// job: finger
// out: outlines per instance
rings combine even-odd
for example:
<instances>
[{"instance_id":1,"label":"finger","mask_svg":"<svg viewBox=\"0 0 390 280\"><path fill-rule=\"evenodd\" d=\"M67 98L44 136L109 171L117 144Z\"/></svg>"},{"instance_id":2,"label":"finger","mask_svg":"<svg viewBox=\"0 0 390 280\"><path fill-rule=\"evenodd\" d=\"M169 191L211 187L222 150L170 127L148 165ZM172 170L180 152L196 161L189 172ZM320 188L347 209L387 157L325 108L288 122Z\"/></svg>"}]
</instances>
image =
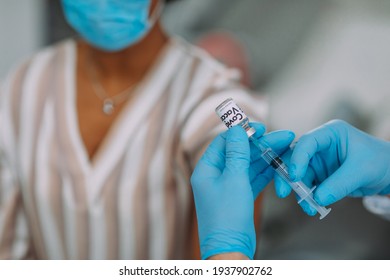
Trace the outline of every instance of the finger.
<instances>
[{"instance_id":1,"label":"finger","mask_svg":"<svg viewBox=\"0 0 390 280\"><path fill-rule=\"evenodd\" d=\"M361 187L355 190L348 194L349 197L360 197L376 195L386 195L389 193L390 187L390 186L387 187L380 191L378 191L378 189L367 186L369 187Z\"/></svg>"},{"instance_id":2,"label":"finger","mask_svg":"<svg viewBox=\"0 0 390 280\"><path fill-rule=\"evenodd\" d=\"M287 149L295 137L295 134L290 131L277 131L264 135L261 139L265 145L270 147L278 154L280 154ZM256 163L251 162L250 174L250 178L252 178L257 169L260 174L256 175L256 184L252 184L254 191L255 196L264 189L264 188L269 182L272 178L274 172L264 160L260 159L255 162ZM263 169L267 170L267 173L261 172ZM261 154L257 149L256 154L261 155ZM253 155L253 147L251 152ZM258 158L253 156L252 156L252 158Z\"/></svg>"},{"instance_id":3,"label":"finger","mask_svg":"<svg viewBox=\"0 0 390 280\"><path fill-rule=\"evenodd\" d=\"M276 193L278 197L283 198L287 197L291 192L292 189L288 182L285 181L280 175L276 174L275 175L275 187ZM307 187L311 188L315 187L313 185L313 180L314 182L315 175L314 171L310 168L309 168L305 177L302 181L304 182ZM313 207L312 210L316 210ZM306 211L309 212L313 212L311 211Z\"/></svg>"},{"instance_id":4,"label":"finger","mask_svg":"<svg viewBox=\"0 0 390 280\"><path fill-rule=\"evenodd\" d=\"M371 188L371 192L370 193L369 189L357 189L348 194L349 197L362 197L372 195L376 194L375 193Z\"/></svg>"},{"instance_id":5,"label":"finger","mask_svg":"<svg viewBox=\"0 0 390 280\"><path fill-rule=\"evenodd\" d=\"M288 183L277 174L275 174L274 182L275 186L276 195L281 198L285 198L290 195L292 189Z\"/></svg>"},{"instance_id":6,"label":"finger","mask_svg":"<svg viewBox=\"0 0 390 280\"><path fill-rule=\"evenodd\" d=\"M290 174L291 179L295 181L299 180L303 177L306 172L307 168L312 157L318 152L329 148L333 141L333 134L327 126L322 126L315 130L306 134L299 139L294 148L291 159Z\"/></svg>"},{"instance_id":7,"label":"finger","mask_svg":"<svg viewBox=\"0 0 390 280\"><path fill-rule=\"evenodd\" d=\"M295 138L295 134L293 132L285 130L279 130L281 131L277 131L271 132L259 138L260 143L274 150L274 152L280 155L281 154L286 151L291 143L294 139ZM258 147L256 147L252 142L251 145L251 157L252 161L257 160L261 157L261 153Z\"/></svg>"},{"instance_id":8,"label":"finger","mask_svg":"<svg viewBox=\"0 0 390 280\"><path fill-rule=\"evenodd\" d=\"M260 140L261 142L265 143L266 146L268 146L274 150L279 155L286 151L294 139L295 138L295 134L291 131L285 130L280 130L278 131L274 131L264 135Z\"/></svg>"},{"instance_id":9,"label":"finger","mask_svg":"<svg viewBox=\"0 0 390 280\"><path fill-rule=\"evenodd\" d=\"M284 198L288 196L291 192L292 189L288 182L287 182L278 175L275 175L275 187L276 193L280 198ZM315 175L314 171L310 168L309 168L303 180L302 180L305 185L310 188L313 188L313 183ZM301 201L299 204L305 213L311 216L314 216L317 212L314 208L309 205L306 201ZM299 202L301 198L297 195L296 196L296 197Z\"/></svg>"},{"instance_id":10,"label":"finger","mask_svg":"<svg viewBox=\"0 0 390 280\"><path fill-rule=\"evenodd\" d=\"M331 204L340 200L366 184L367 179L365 174L357 172L355 168L351 168L350 164L346 162L331 175L320 184L317 189L315 193L315 200L322 206L327 206Z\"/></svg>"},{"instance_id":11,"label":"finger","mask_svg":"<svg viewBox=\"0 0 390 280\"><path fill-rule=\"evenodd\" d=\"M315 216L317 212L314 208L310 206L308 202L304 201L303 200L300 204L300 205L302 209L307 215L311 216Z\"/></svg>"},{"instance_id":12,"label":"finger","mask_svg":"<svg viewBox=\"0 0 390 280\"><path fill-rule=\"evenodd\" d=\"M288 148L289 144L293 141L294 133L287 131L277 131L268 134L264 136L265 140L264 144L272 148L277 154L281 155L287 163L291 154L287 155L285 152ZM261 172L269 166L267 162L262 158L262 154L258 147L251 143L251 161L250 174L250 178L253 178L257 173Z\"/></svg>"},{"instance_id":13,"label":"finger","mask_svg":"<svg viewBox=\"0 0 390 280\"><path fill-rule=\"evenodd\" d=\"M264 124L257 122L251 122L248 124L256 130L256 131L254 135L257 138L259 138L264 134L266 130L266 126Z\"/></svg>"},{"instance_id":14,"label":"finger","mask_svg":"<svg viewBox=\"0 0 390 280\"><path fill-rule=\"evenodd\" d=\"M235 126L227 131L226 136L226 159L225 163L226 165L226 169L234 172L238 172L243 171L248 172L250 164L250 150L249 141L246 133L244 129L240 126Z\"/></svg>"}]
</instances>

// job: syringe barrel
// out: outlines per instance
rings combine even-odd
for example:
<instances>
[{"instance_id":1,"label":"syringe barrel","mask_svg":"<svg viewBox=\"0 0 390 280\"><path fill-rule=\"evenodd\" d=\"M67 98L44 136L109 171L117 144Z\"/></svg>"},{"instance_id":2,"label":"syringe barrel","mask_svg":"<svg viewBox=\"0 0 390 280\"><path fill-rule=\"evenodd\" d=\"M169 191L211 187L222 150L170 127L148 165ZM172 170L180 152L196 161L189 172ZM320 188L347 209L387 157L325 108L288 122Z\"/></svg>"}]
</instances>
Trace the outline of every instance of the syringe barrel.
<instances>
[{"instance_id":1,"label":"syringe barrel","mask_svg":"<svg viewBox=\"0 0 390 280\"><path fill-rule=\"evenodd\" d=\"M280 157L272 150L272 149L268 148L262 153L262 158L270 165L274 168L277 173L286 181L299 196L302 199L306 198L311 192L309 188L306 185L291 181L291 180L288 173L288 168L284 163ZM255 144L257 147L256 143Z\"/></svg>"},{"instance_id":2,"label":"syringe barrel","mask_svg":"<svg viewBox=\"0 0 390 280\"><path fill-rule=\"evenodd\" d=\"M261 155L264 160L275 169L276 172L282 177L285 182L287 182L294 191L300 198L299 203L305 201L312 207L317 210L320 215L320 219L323 219L331 210L321 206L315 201L313 197L312 190L301 181L297 182L293 182L290 178L288 172L288 167L283 161L271 148L267 148ZM259 147L260 142L253 137L251 139L255 145L260 149L263 147Z\"/></svg>"}]
</instances>

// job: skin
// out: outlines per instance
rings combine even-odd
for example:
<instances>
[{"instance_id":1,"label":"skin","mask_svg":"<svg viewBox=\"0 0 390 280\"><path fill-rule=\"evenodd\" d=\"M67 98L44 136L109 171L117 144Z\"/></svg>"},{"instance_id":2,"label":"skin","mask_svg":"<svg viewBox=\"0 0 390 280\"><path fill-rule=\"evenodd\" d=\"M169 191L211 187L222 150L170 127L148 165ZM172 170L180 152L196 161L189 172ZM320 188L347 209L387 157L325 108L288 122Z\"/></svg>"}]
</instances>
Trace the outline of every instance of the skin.
<instances>
[{"instance_id":1,"label":"skin","mask_svg":"<svg viewBox=\"0 0 390 280\"><path fill-rule=\"evenodd\" d=\"M225 254L221 254L210 257L209 260L248 260L250 259L246 256L240 253L227 253Z\"/></svg>"},{"instance_id":2,"label":"skin","mask_svg":"<svg viewBox=\"0 0 390 280\"><path fill-rule=\"evenodd\" d=\"M91 161L93 160L108 133L111 126L122 110L126 106L133 102L134 92L130 94L127 101L117 105L112 115L105 115L102 110L103 101L97 97L92 86L92 82L86 67L94 67L97 74L97 78L109 96L114 96L126 89L141 82L154 63L160 52L169 39L163 31L159 20L144 38L139 42L121 51L112 53L99 50L82 40L77 42L77 71L76 75L77 83L77 109L79 129L85 146ZM150 11L151 14L156 7L158 0L153 0Z\"/></svg>"}]
</instances>

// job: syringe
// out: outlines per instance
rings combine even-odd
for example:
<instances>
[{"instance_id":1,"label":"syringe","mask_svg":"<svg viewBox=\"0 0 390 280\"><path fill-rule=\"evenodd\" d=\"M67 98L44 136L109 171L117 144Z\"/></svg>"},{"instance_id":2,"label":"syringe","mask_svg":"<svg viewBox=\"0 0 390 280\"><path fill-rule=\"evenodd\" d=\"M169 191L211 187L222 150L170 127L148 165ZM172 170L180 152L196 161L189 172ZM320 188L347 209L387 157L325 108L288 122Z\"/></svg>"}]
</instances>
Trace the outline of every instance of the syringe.
<instances>
[{"instance_id":1,"label":"syringe","mask_svg":"<svg viewBox=\"0 0 390 280\"><path fill-rule=\"evenodd\" d=\"M300 198L298 203L305 201L320 214L320 219L323 219L332 209L320 206L314 199L312 193L315 187L311 189L301 181L297 182L293 182L288 175L288 167L278 155L267 145L254 137L256 130L249 125L249 119L238 105L230 98L220 104L216 109L217 114L225 124L229 128L236 125L242 126L246 131L248 136L252 142L261 152L261 156L269 165L273 167L278 174L287 182Z\"/></svg>"}]
</instances>

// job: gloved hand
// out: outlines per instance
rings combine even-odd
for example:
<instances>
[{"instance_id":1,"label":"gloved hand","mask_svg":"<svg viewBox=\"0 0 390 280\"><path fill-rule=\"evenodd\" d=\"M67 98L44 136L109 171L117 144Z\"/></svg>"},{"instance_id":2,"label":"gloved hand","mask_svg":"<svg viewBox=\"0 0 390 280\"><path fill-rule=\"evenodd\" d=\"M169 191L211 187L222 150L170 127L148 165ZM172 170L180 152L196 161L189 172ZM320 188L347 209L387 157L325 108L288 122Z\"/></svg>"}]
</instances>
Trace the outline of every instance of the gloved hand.
<instances>
[{"instance_id":1,"label":"gloved hand","mask_svg":"<svg viewBox=\"0 0 390 280\"><path fill-rule=\"evenodd\" d=\"M245 131L242 127L236 126L217 136L207 149L197 165L191 178L197 215L201 254L203 260L217 254L232 252L239 252L253 259L256 246L256 238L253 215L255 198L273 177L273 170L260 157L260 153L249 141ZM295 136L292 132L286 131L269 133L261 139L277 151L281 152L287 148ZM264 126L257 124L251 124L257 131L255 135L259 139L265 130Z\"/></svg>"},{"instance_id":2,"label":"gloved hand","mask_svg":"<svg viewBox=\"0 0 390 280\"><path fill-rule=\"evenodd\" d=\"M376 138L363 132L343 121L336 120L327 123L301 137L293 149L289 164L289 174L291 179L295 181L303 180L309 187L315 183L317 187L314 193L314 198L321 206L327 206L347 196L357 197L378 194L390 194L390 143ZM278 196L285 197L290 193L291 187L279 177L275 176L275 185ZM307 204L302 203L303 210L310 215L315 215L316 211Z\"/></svg>"}]
</instances>

